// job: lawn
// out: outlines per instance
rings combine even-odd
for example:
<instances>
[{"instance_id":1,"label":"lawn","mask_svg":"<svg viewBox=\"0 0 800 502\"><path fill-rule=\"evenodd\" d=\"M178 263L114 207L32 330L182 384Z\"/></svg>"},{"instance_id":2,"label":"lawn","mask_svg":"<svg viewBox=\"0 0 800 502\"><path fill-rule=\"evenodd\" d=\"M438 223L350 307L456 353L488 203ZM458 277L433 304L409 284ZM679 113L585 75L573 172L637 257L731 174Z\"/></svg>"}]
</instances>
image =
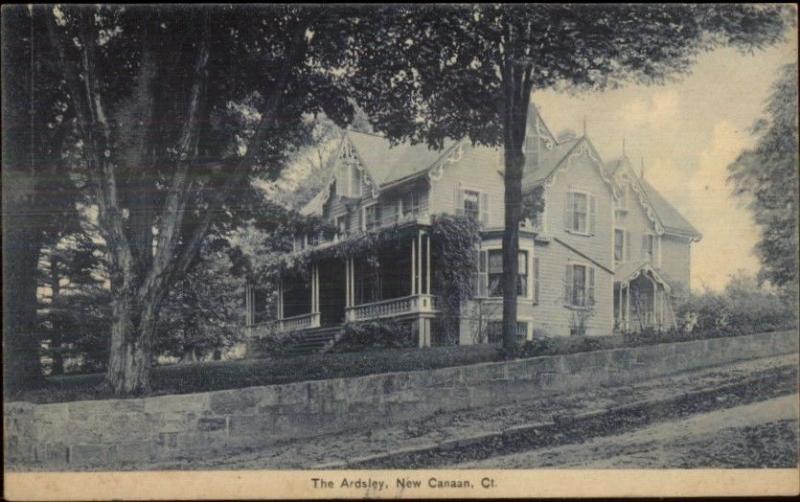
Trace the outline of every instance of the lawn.
<instances>
[{"instance_id":1,"label":"lawn","mask_svg":"<svg viewBox=\"0 0 800 502\"><path fill-rule=\"evenodd\" d=\"M357 352L318 354L274 359L257 359L178 364L155 367L151 375L152 390L148 395L180 394L323 379L353 377L380 373L422 370L474 364L501 360L503 356L497 344L480 344L476 345L398 349L376 349ZM688 335L671 333L628 336L566 337L539 339L522 347L517 357L531 357L572 353L658 343L670 343L695 339L736 335L715 331ZM104 374L83 374L47 378L47 383L44 388L6 396L6 401L23 401L43 403L104 399L114 397L103 386Z\"/></svg>"},{"instance_id":2,"label":"lawn","mask_svg":"<svg viewBox=\"0 0 800 502\"><path fill-rule=\"evenodd\" d=\"M152 395L178 394L286 383L299 381L361 376L379 373L420 370L473 364L499 360L500 356L497 345L472 345L468 346L438 347L419 349L388 349L346 353L319 354L277 359L261 359L178 364L156 367L152 370ZM42 403L104 399L114 397L102 387L104 375L100 373L49 377L45 389L30 390L15 396L6 396L7 401L24 401Z\"/></svg>"}]
</instances>

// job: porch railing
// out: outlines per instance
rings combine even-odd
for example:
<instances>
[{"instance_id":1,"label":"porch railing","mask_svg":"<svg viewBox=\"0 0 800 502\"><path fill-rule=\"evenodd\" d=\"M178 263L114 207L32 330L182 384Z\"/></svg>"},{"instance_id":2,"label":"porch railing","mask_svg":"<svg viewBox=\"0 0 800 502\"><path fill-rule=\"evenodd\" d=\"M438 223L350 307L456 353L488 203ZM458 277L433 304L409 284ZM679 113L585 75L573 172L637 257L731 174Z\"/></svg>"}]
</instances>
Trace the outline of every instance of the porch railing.
<instances>
[{"instance_id":1,"label":"porch railing","mask_svg":"<svg viewBox=\"0 0 800 502\"><path fill-rule=\"evenodd\" d=\"M346 312L346 317L348 321L358 321L391 317L404 314L415 313L434 312L438 311L438 298L432 295L423 294L425 295L414 295L396 298L349 307Z\"/></svg>"},{"instance_id":2,"label":"porch railing","mask_svg":"<svg viewBox=\"0 0 800 502\"><path fill-rule=\"evenodd\" d=\"M279 332L292 331L320 327L320 313L309 313L276 320L271 322L269 328Z\"/></svg>"}]
</instances>

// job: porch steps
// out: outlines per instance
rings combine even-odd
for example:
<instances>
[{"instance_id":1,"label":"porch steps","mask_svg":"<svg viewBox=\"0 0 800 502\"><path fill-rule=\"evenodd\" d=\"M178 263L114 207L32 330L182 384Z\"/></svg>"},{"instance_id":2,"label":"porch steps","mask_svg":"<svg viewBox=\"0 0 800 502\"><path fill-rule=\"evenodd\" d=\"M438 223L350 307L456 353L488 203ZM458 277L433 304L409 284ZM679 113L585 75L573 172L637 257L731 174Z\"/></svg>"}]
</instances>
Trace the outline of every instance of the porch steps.
<instances>
[{"instance_id":1,"label":"porch steps","mask_svg":"<svg viewBox=\"0 0 800 502\"><path fill-rule=\"evenodd\" d=\"M316 329L309 330L298 336L298 341L285 349L284 355L289 357L294 356L311 354L323 352L331 346L341 331L341 327L337 326Z\"/></svg>"}]
</instances>

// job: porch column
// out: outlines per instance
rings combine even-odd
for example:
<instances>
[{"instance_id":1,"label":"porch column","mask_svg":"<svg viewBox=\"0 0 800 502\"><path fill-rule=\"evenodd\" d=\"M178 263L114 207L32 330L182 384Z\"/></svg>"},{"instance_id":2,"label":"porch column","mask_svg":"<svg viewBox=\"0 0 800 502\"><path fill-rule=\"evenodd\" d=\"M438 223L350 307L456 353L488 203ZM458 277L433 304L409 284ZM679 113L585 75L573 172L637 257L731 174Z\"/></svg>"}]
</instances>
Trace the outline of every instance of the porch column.
<instances>
[{"instance_id":1,"label":"porch column","mask_svg":"<svg viewBox=\"0 0 800 502\"><path fill-rule=\"evenodd\" d=\"M412 296L417 294L416 273L416 243L413 239L411 242L411 294Z\"/></svg>"},{"instance_id":2,"label":"porch column","mask_svg":"<svg viewBox=\"0 0 800 502\"><path fill-rule=\"evenodd\" d=\"M630 330L630 282L627 282L625 290L626 290L625 323L625 327L626 331Z\"/></svg>"},{"instance_id":3,"label":"porch column","mask_svg":"<svg viewBox=\"0 0 800 502\"><path fill-rule=\"evenodd\" d=\"M417 265L418 279L417 294L423 294L423 279L422 275L423 265L423 259L422 238L422 234L419 230L417 233L417 249L418 267Z\"/></svg>"},{"instance_id":4,"label":"porch column","mask_svg":"<svg viewBox=\"0 0 800 502\"><path fill-rule=\"evenodd\" d=\"M420 316L417 318L416 323L418 334L418 348L431 347L431 336L430 319L424 318Z\"/></svg>"},{"instance_id":5,"label":"porch column","mask_svg":"<svg viewBox=\"0 0 800 502\"><path fill-rule=\"evenodd\" d=\"M350 293L351 289L351 260L349 257L345 259L345 277L346 281L345 302L345 308L348 308L352 306Z\"/></svg>"},{"instance_id":6,"label":"porch column","mask_svg":"<svg viewBox=\"0 0 800 502\"><path fill-rule=\"evenodd\" d=\"M311 314L319 313L319 272L318 265L314 264L312 267L311 286L312 299L311 300Z\"/></svg>"},{"instance_id":7,"label":"porch column","mask_svg":"<svg viewBox=\"0 0 800 502\"><path fill-rule=\"evenodd\" d=\"M277 319L284 319L284 297L283 299L284 294L283 277L281 276L278 280L278 291L277 314Z\"/></svg>"},{"instance_id":8,"label":"porch column","mask_svg":"<svg viewBox=\"0 0 800 502\"><path fill-rule=\"evenodd\" d=\"M427 235L426 244L426 293L431 295L431 238L430 234Z\"/></svg>"},{"instance_id":9,"label":"porch column","mask_svg":"<svg viewBox=\"0 0 800 502\"><path fill-rule=\"evenodd\" d=\"M658 292L657 281L651 276L651 280L653 287L653 317L652 315L654 327L658 328L657 317L657 298Z\"/></svg>"}]
</instances>

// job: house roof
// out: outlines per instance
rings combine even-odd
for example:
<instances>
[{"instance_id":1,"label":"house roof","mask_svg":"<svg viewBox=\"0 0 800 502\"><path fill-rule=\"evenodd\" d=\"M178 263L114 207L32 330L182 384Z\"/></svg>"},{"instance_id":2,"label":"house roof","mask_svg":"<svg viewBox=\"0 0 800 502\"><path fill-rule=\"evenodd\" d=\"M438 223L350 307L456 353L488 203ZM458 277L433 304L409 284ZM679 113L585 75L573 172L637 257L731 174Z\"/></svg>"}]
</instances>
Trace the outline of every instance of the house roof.
<instances>
[{"instance_id":1,"label":"house roof","mask_svg":"<svg viewBox=\"0 0 800 502\"><path fill-rule=\"evenodd\" d=\"M696 238L702 237L702 234L681 215L675 207L671 204L651 185L644 179L639 178L638 181L650 203L666 230L670 230L691 235Z\"/></svg>"},{"instance_id":2,"label":"house roof","mask_svg":"<svg viewBox=\"0 0 800 502\"><path fill-rule=\"evenodd\" d=\"M583 138L576 138L564 142L555 144L551 149L546 149L542 150L537 163L532 162L526 166L525 172L523 174L523 189L529 188L541 182L553 173L556 169L578 143Z\"/></svg>"},{"instance_id":3,"label":"house roof","mask_svg":"<svg viewBox=\"0 0 800 502\"><path fill-rule=\"evenodd\" d=\"M393 146L388 139L380 135L347 130L346 134L355 148L357 154L372 178L379 186L388 184L425 172L437 162L451 148L458 142L452 140L445 140L443 148L439 150L430 149L427 144L421 143L416 144L402 143Z\"/></svg>"},{"instance_id":4,"label":"house roof","mask_svg":"<svg viewBox=\"0 0 800 502\"><path fill-rule=\"evenodd\" d=\"M631 180L639 185L661 224L668 231L685 234L698 239L702 237L702 234L682 216L676 208L665 198L648 182L634 171L627 156L623 156L606 164L607 169L615 176L621 173L622 170L627 168Z\"/></svg>"}]
</instances>

